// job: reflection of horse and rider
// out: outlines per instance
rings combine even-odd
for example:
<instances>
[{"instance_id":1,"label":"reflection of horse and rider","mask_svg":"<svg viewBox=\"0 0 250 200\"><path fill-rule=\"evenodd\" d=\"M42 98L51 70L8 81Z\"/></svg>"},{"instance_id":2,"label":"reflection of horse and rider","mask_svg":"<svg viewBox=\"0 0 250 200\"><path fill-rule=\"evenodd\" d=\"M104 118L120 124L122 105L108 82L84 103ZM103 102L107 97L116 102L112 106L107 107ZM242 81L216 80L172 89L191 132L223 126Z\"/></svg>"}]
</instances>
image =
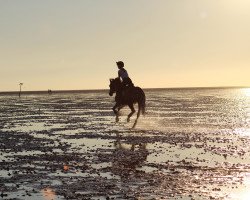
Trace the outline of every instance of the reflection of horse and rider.
<instances>
[{"instance_id":1,"label":"reflection of horse and rider","mask_svg":"<svg viewBox=\"0 0 250 200\"><path fill-rule=\"evenodd\" d=\"M128 105L131 110L131 112L128 116L127 120L128 122L130 121L130 117L135 113L134 104L138 102L138 111L136 120L133 126L134 128L140 115L140 112L145 113L145 95L143 91L140 87L135 87L128 74L125 68L124 67L124 63L121 61L118 62L116 62L118 69L118 77L114 79L110 79L110 88L109 95L112 96L114 92L116 95L115 99L116 103L114 107L113 106L113 110L116 115L116 121L119 121L118 114L119 110L123 107L127 105Z\"/></svg>"},{"instance_id":2,"label":"reflection of horse and rider","mask_svg":"<svg viewBox=\"0 0 250 200\"><path fill-rule=\"evenodd\" d=\"M113 159L112 166L112 172L117 175L121 176L121 178L127 178L138 170L137 167L142 167L144 163L147 159L148 154L149 156L149 152L146 148L147 144L142 142L142 143L121 141L121 136L120 138L119 134L117 139L114 143L115 149L114 153L111 155L113 156L112 161Z\"/></svg>"}]
</instances>

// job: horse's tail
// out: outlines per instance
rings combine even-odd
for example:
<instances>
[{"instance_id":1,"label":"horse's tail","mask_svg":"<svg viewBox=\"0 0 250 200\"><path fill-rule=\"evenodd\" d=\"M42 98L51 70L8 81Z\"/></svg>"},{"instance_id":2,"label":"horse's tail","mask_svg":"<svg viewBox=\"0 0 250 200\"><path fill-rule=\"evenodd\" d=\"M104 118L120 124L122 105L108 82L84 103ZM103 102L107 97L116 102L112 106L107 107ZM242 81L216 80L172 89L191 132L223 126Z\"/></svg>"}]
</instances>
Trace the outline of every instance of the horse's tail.
<instances>
[{"instance_id":1,"label":"horse's tail","mask_svg":"<svg viewBox=\"0 0 250 200\"><path fill-rule=\"evenodd\" d=\"M139 105L141 109L142 114L145 115L146 103L145 104L146 100L145 93L144 94L143 90L141 90L141 94L140 103Z\"/></svg>"}]
</instances>

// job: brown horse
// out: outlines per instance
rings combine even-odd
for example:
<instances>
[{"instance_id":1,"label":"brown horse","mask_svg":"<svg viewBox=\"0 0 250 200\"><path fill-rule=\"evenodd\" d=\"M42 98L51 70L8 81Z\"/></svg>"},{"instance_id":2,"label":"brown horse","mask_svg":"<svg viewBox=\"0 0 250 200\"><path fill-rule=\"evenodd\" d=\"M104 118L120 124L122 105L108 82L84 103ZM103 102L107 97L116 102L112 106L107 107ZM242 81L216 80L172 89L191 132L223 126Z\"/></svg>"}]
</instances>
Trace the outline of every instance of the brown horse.
<instances>
[{"instance_id":1,"label":"brown horse","mask_svg":"<svg viewBox=\"0 0 250 200\"><path fill-rule=\"evenodd\" d=\"M143 91L140 87L134 87L130 86L126 87L123 85L119 78L115 78L117 79L110 79L110 83L109 87L110 87L109 95L112 96L114 92L115 93L116 93L115 99L116 103L114 107L113 106L113 110L116 115L116 121L118 122L119 120L118 113L121 108L127 105L128 105L132 112L128 115L127 119L128 123L130 121L130 117L135 113L134 104L138 102L138 111L136 120L133 126L133 129L135 126L142 110L142 114L145 114L145 95Z\"/></svg>"}]
</instances>

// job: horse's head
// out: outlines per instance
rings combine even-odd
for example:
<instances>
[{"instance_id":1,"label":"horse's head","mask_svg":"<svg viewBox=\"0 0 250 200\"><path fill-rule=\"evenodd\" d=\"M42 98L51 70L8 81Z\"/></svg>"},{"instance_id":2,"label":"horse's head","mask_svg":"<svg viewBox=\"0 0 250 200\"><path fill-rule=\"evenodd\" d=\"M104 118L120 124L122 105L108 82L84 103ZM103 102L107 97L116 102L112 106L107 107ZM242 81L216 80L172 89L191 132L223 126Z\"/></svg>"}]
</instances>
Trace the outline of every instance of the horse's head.
<instances>
[{"instance_id":1,"label":"horse's head","mask_svg":"<svg viewBox=\"0 0 250 200\"><path fill-rule=\"evenodd\" d=\"M119 78L115 78L117 79L110 79L110 83L109 87L110 87L109 95L112 96L113 94L114 93L118 91L121 85L121 82Z\"/></svg>"}]
</instances>

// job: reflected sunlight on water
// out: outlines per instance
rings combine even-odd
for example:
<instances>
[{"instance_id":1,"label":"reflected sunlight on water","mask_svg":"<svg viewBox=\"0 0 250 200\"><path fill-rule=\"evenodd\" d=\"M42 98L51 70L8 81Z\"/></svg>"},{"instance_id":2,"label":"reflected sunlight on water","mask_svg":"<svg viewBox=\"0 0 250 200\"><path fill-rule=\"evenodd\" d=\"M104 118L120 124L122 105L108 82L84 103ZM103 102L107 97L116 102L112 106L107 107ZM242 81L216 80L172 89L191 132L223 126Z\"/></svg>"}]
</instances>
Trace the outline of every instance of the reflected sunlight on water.
<instances>
[{"instance_id":1,"label":"reflected sunlight on water","mask_svg":"<svg viewBox=\"0 0 250 200\"><path fill-rule=\"evenodd\" d=\"M250 174L248 173L244 176L243 183L244 185L240 187L235 190L233 190L229 196L229 199L236 200L249 200L250 198Z\"/></svg>"},{"instance_id":2,"label":"reflected sunlight on water","mask_svg":"<svg viewBox=\"0 0 250 200\"><path fill-rule=\"evenodd\" d=\"M65 165L64 164L63 169L64 171L68 171L69 170L69 166Z\"/></svg>"},{"instance_id":3,"label":"reflected sunlight on water","mask_svg":"<svg viewBox=\"0 0 250 200\"><path fill-rule=\"evenodd\" d=\"M41 190L41 194L42 193L45 200L54 200L56 196L54 190L53 190L50 188L45 188Z\"/></svg>"},{"instance_id":4,"label":"reflected sunlight on water","mask_svg":"<svg viewBox=\"0 0 250 200\"><path fill-rule=\"evenodd\" d=\"M244 94L248 97L250 97L250 88L245 88L241 90L243 94Z\"/></svg>"}]
</instances>

